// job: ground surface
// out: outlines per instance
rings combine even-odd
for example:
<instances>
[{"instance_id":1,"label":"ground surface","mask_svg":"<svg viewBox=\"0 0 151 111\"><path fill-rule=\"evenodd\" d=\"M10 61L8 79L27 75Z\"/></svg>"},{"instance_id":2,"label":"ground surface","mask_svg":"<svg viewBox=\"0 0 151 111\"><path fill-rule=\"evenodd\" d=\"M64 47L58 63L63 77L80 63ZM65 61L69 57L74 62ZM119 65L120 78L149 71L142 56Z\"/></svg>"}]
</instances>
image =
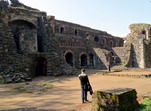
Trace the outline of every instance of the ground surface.
<instances>
[{"instance_id":1,"label":"ground surface","mask_svg":"<svg viewBox=\"0 0 151 111\"><path fill-rule=\"evenodd\" d=\"M54 88L48 90L48 91L41 94L22 93L12 89L15 87L20 84L17 84L0 85L0 110L4 110L15 109L12 111L40 111L41 109L48 111L90 111L91 105L91 97L88 93L88 98L90 102L83 104L81 102L81 98L80 85L78 77L68 77L65 76L61 77L43 77L37 78L33 81L38 83L42 82L46 82L54 84ZM100 74L94 74L99 72L96 70L88 70L90 82L92 86L94 91L98 90L116 88L135 88L138 94L138 98L145 95L149 92L151 92L151 78L132 78L124 77L108 76ZM143 73L151 73L151 72L144 71ZM139 73L141 72L136 72L134 71L130 73Z\"/></svg>"}]
</instances>

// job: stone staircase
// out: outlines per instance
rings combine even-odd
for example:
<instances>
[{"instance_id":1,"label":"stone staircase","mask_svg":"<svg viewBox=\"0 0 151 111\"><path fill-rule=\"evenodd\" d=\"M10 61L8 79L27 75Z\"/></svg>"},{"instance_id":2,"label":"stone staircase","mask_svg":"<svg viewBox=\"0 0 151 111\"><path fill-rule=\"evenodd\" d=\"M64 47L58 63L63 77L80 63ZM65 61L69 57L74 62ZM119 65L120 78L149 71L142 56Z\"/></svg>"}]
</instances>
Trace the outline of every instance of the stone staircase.
<instances>
[{"instance_id":1,"label":"stone staircase","mask_svg":"<svg viewBox=\"0 0 151 111\"><path fill-rule=\"evenodd\" d=\"M97 54L104 65L105 69L104 67L105 70L108 66L107 67L107 62L106 53L108 53L108 51L104 49L96 48L94 48L95 53Z\"/></svg>"}]
</instances>

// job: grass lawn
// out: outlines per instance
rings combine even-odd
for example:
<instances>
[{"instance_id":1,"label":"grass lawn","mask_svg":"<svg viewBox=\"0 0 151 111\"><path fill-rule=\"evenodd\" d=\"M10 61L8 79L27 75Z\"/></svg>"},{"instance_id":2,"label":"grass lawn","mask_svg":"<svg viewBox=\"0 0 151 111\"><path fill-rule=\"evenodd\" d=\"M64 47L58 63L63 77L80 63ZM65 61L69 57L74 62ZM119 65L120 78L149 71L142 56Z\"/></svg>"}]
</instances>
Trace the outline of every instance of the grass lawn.
<instances>
[{"instance_id":1,"label":"grass lawn","mask_svg":"<svg viewBox=\"0 0 151 111\"><path fill-rule=\"evenodd\" d=\"M145 98L144 97L143 102L142 104L139 104L139 106L137 110L135 111L151 111L151 98Z\"/></svg>"}]
</instances>

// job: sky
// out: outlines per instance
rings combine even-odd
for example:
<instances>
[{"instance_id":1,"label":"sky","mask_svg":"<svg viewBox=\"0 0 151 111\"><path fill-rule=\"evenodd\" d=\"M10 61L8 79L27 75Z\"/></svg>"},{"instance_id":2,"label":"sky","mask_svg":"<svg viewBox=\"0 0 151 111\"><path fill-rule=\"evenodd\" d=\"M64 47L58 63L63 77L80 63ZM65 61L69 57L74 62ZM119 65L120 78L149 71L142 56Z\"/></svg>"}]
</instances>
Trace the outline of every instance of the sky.
<instances>
[{"instance_id":1,"label":"sky","mask_svg":"<svg viewBox=\"0 0 151 111\"><path fill-rule=\"evenodd\" d=\"M18 0L22 3L28 6L39 9L39 10L47 12L47 15L50 15L55 16L56 19L70 22L78 24L89 27L95 29L108 32L108 33L113 35L114 36L125 37L129 32L130 34L129 26L130 24L137 23L146 23L151 24L151 4L150 0Z\"/></svg>"}]
</instances>

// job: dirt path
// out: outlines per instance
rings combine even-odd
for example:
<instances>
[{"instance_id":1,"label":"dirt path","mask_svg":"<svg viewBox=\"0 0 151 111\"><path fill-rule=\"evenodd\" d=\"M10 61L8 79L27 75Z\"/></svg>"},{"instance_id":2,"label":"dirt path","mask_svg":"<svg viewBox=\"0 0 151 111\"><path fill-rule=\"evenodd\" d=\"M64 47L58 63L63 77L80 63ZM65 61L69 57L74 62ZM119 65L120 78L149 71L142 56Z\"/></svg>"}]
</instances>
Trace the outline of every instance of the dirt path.
<instances>
[{"instance_id":1,"label":"dirt path","mask_svg":"<svg viewBox=\"0 0 151 111\"><path fill-rule=\"evenodd\" d=\"M40 82L48 82L52 83L55 87L41 94L20 93L15 91L12 91L12 87L16 86L18 84L0 85L0 109L3 110L12 109L16 109L15 111L19 108L26 108L41 109L51 111L90 111L91 103L89 103L81 104L81 100L80 96L81 96L79 81L78 77L68 77L62 76L64 77L44 77L38 78L33 81ZM94 91L97 90L103 89L118 88L135 88L139 96L145 95L147 92L151 92L151 79L145 79L129 78L125 77L105 76L100 75L92 74L98 72L95 70L89 70L89 73L94 75L89 75L89 78ZM88 98L90 101L92 100L90 95L89 94Z\"/></svg>"}]
</instances>

